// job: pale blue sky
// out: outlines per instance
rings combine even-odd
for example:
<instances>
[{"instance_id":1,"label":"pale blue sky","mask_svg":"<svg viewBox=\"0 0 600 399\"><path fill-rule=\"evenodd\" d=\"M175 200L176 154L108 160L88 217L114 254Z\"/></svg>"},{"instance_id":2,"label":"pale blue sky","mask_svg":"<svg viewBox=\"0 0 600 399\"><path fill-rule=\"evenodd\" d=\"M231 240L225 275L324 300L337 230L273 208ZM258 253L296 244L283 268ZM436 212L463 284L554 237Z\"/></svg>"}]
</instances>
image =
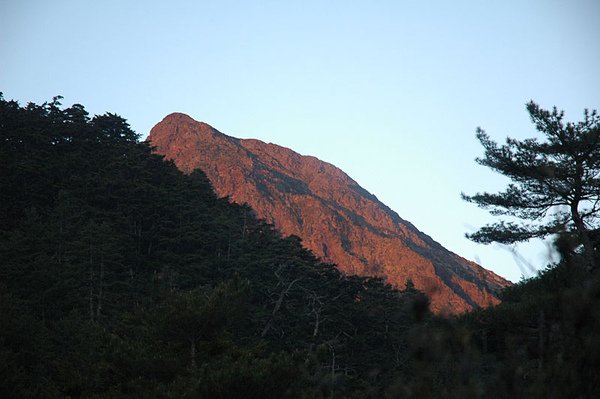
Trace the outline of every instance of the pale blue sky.
<instances>
[{"instance_id":1,"label":"pale blue sky","mask_svg":"<svg viewBox=\"0 0 600 399\"><path fill-rule=\"evenodd\" d=\"M600 0L500 1L66 1L0 0L0 88L5 98L40 103L62 94L65 106L80 102L93 114L111 111L126 117L136 132L146 136L151 127L170 112L179 111L208 123L226 134L273 142L335 164L406 219L450 249L516 282L524 272L506 250L474 244L463 238L465 232L494 219L461 199L460 192L500 191L506 181L473 162L483 152L473 133L479 125L499 141L508 136L523 138L536 135L524 107L531 98L544 107L559 106L572 121L580 119L584 107L600 109ZM519 252L537 268L546 264L549 252L539 243L519 247Z\"/></svg>"}]
</instances>

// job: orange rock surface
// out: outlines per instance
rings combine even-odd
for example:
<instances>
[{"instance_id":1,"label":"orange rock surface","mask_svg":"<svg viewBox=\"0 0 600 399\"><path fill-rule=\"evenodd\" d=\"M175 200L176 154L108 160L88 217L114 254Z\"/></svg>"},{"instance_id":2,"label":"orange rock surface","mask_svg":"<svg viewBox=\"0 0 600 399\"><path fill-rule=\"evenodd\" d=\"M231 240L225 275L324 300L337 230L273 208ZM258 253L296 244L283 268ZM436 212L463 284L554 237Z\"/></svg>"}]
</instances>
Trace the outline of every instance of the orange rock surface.
<instances>
[{"instance_id":1,"label":"orange rock surface","mask_svg":"<svg viewBox=\"0 0 600 399\"><path fill-rule=\"evenodd\" d=\"M304 245L323 260L336 264L341 271L347 274L384 277L392 286L404 287L408 279L431 298L431 308L438 313L458 313L477 307L485 307L499 302L496 292L510 283L492 272L449 251L402 218L359 185L341 170L314 157L301 155L287 148L253 139L237 139L221 133L207 124L196 121L184 114L176 113L167 116L151 130L148 140L158 153L173 161L186 174L199 167L206 173L217 194L222 197L228 196L233 202L249 204L260 218L275 225L284 235L298 235L302 240Z\"/></svg>"}]
</instances>

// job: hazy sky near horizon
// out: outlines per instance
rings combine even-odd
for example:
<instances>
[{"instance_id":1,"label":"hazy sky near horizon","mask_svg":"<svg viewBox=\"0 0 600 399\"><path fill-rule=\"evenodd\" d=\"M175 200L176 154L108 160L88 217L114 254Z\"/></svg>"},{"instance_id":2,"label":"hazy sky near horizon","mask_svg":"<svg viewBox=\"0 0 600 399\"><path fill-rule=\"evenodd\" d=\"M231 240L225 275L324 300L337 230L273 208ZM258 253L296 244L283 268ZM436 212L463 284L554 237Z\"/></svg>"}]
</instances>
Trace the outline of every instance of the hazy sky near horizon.
<instances>
[{"instance_id":1,"label":"hazy sky near horizon","mask_svg":"<svg viewBox=\"0 0 600 399\"><path fill-rule=\"evenodd\" d=\"M136 132L145 137L153 125L172 112L183 112L231 136L272 142L335 164L402 217L451 250L514 281L532 272L518 265L507 248L477 245L464 238L464 234L496 219L460 198L460 192L500 191L507 181L473 162L483 151L474 134L479 125L495 139L537 137L524 106L531 99L543 106L564 109L568 120L581 120L584 108L600 109L600 0L422 1L134 1L0 0L0 89L6 99L40 103L62 94L64 106L82 103L91 114L114 112L126 118ZM536 269L547 264L551 253L543 243L520 245L516 251Z\"/></svg>"}]
</instances>

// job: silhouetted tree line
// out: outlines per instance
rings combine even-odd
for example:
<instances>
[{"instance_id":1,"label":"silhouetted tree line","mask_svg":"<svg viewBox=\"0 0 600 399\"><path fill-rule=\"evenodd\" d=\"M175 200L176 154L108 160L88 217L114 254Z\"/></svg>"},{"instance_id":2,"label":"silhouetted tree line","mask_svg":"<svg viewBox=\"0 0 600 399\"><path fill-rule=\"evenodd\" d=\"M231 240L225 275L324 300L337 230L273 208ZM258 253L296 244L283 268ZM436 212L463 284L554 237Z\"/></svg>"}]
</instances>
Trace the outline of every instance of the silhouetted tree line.
<instances>
[{"instance_id":1,"label":"silhouetted tree line","mask_svg":"<svg viewBox=\"0 0 600 399\"><path fill-rule=\"evenodd\" d=\"M579 245L570 245L562 261L537 276L505 290L502 305L453 318L438 318L428 311L428 299L408 282L404 290L394 290L380 279L341 275L333 265L321 263L294 236L284 238L270 225L255 218L251 209L216 197L204 173L181 174L173 164L152 153L120 116L109 113L91 118L81 104L61 109L60 96L48 103L23 105L0 98L0 396L4 398L41 397L245 398L482 397L593 397L600 389L599 279L596 271L590 271Z\"/></svg>"}]
</instances>

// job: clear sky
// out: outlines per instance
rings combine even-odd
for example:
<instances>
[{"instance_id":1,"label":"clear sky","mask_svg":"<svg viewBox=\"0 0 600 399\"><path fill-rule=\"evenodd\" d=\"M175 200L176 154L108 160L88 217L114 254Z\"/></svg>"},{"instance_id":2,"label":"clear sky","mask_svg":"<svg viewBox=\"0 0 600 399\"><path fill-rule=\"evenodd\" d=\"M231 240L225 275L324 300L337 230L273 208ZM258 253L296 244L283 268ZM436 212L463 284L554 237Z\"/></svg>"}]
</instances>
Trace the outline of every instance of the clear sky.
<instances>
[{"instance_id":1,"label":"clear sky","mask_svg":"<svg viewBox=\"0 0 600 399\"><path fill-rule=\"evenodd\" d=\"M525 110L525 103L531 99L543 106L564 109L569 120L581 120L583 108L600 109L600 0L410 1L132 1L0 0L0 89L6 99L40 103L62 94L64 105L83 104L92 115L110 111L126 117L134 130L146 137L151 127L172 111L184 112L230 135L276 143L335 164L407 220L451 250L515 281L532 271L515 261L508 249L474 244L464 238L464 233L493 220L486 212L460 200L460 192L500 191L507 181L473 162L483 152L474 135L477 126L483 127L495 140L502 141L507 136L521 138L537 136ZM551 255L543 243L517 247L517 252L535 268L543 267Z\"/></svg>"}]
</instances>

